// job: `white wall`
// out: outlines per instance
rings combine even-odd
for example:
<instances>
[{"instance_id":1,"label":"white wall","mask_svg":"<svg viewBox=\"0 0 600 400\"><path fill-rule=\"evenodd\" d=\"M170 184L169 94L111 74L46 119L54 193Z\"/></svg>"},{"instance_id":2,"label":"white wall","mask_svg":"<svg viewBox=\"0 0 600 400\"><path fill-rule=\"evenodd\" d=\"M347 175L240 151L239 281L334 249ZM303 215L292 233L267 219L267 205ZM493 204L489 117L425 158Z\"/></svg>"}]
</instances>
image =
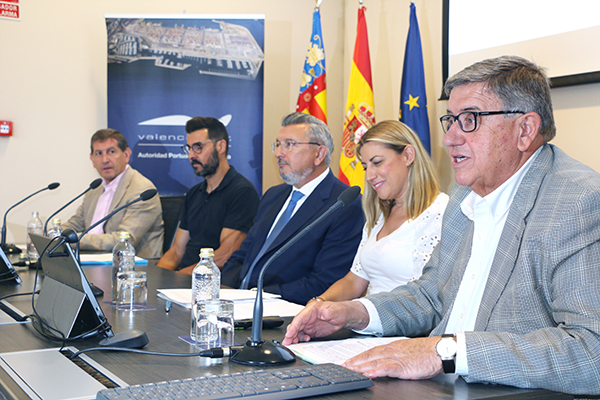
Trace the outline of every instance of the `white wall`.
<instances>
[{"instance_id":1,"label":"white wall","mask_svg":"<svg viewBox=\"0 0 600 400\"><path fill-rule=\"evenodd\" d=\"M104 14L142 13L147 14L213 14L217 13L265 14L265 84L263 185L265 189L280 182L270 147L278 131L281 117L294 110L299 88L300 76L310 35L314 0L53 0L22 0L22 21L0 20L0 119L14 122L14 134L11 138L0 137L0 213L22 198L54 181L62 183L60 188L39 195L11 211L8 217L8 242L25 242L25 225L33 210L39 210L43 219L86 188L97 175L89 160L89 137L98 129L106 127L106 38ZM364 0L370 44L377 121L397 118L401 75L409 16L409 0ZM326 53L329 125L336 141L332 169L337 175L343 118L357 20L358 0L323 0L321 7L322 26ZM553 89L558 134L554 142L574 157L600 171L600 136L597 132L600 125L600 84ZM438 119L446 110L446 102L437 100L441 92L441 34L442 11L441 0L415 0L423 47L432 136L432 155L442 179L443 187L449 191L454 181L447 155L441 143L442 137ZM73 206L59 215L65 219L75 211Z\"/></svg>"}]
</instances>

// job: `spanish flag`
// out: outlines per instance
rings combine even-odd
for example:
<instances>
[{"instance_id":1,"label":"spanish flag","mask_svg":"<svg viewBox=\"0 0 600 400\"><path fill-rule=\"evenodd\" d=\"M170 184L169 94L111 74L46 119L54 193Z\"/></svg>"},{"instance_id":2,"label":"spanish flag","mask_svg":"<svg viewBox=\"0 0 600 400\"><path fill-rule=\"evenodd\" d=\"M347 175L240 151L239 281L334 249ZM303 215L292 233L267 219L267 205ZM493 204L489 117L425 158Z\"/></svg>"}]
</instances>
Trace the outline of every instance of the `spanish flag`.
<instances>
[{"instance_id":1,"label":"spanish flag","mask_svg":"<svg viewBox=\"0 0 600 400\"><path fill-rule=\"evenodd\" d=\"M339 179L351 186L356 186L364 187L364 170L356 158L355 147L359 140L370 127L375 124L375 119L371 72L370 59L365 13L365 9L361 4L358 11L358 26L349 85L342 143L342 151L340 159L340 168Z\"/></svg>"},{"instance_id":2,"label":"spanish flag","mask_svg":"<svg viewBox=\"0 0 600 400\"><path fill-rule=\"evenodd\" d=\"M327 123L326 86L326 80L325 55L322 36L319 7L316 7L313 14L313 22L311 39L306 58L303 71L299 97L298 96L296 111L309 114Z\"/></svg>"}]
</instances>

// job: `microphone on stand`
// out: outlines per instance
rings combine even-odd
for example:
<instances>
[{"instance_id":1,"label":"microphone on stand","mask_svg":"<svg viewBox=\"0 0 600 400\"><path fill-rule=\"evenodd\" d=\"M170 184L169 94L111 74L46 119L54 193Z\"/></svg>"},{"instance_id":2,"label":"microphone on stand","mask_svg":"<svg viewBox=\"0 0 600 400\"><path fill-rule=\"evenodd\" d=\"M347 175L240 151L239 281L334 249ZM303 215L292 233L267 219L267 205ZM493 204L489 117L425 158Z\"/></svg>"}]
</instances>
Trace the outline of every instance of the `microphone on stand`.
<instances>
[{"instance_id":1,"label":"microphone on stand","mask_svg":"<svg viewBox=\"0 0 600 400\"><path fill-rule=\"evenodd\" d=\"M102 182L102 178L98 178L90 183L89 187L83 192L62 207L51 215L52 216L48 217L44 225L43 235L47 235L47 226L49 221L56 215L70 205L76 200L87 193L89 191L98 187L99 187Z\"/></svg>"},{"instance_id":2,"label":"microphone on stand","mask_svg":"<svg viewBox=\"0 0 600 400\"><path fill-rule=\"evenodd\" d=\"M354 186L343 191L339 196L337 202L333 205L324 213L307 226L272 255L263 266L259 272L257 284L257 293L254 305L252 328L252 336L246 342L244 346L241 350L230 357L231 361L239 364L257 366L270 366L286 364L294 361L295 357L294 353L279 343L274 341L268 342L261 339L263 322L263 279L266 270L271 263L284 252L328 216L339 208L347 205L354 201L360 193L360 187Z\"/></svg>"},{"instance_id":3,"label":"microphone on stand","mask_svg":"<svg viewBox=\"0 0 600 400\"><path fill-rule=\"evenodd\" d=\"M0 244L5 253L10 254L14 254L21 253L21 249L13 244L6 244L6 219L8 212L12 209L30 198L35 195L43 191L48 190L53 190L59 187L61 183L55 182L50 184L46 187L42 189L37 191L18 202L8 209L4 215L3 220L3 224L1 230L1 239Z\"/></svg>"},{"instance_id":4,"label":"microphone on stand","mask_svg":"<svg viewBox=\"0 0 600 400\"><path fill-rule=\"evenodd\" d=\"M76 257L79 263L80 260L79 253L79 244L82 237L95 227L104 222L120 211L140 201L146 201L154 197L157 193L157 189L148 189L140 194L140 196L135 199L116 209L90 226L78 236L76 232L71 229L65 229L61 235L62 237L58 245L53 248L48 254L51 256L57 248L65 242L70 243L76 243Z\"/></svg>"}]
</instances>

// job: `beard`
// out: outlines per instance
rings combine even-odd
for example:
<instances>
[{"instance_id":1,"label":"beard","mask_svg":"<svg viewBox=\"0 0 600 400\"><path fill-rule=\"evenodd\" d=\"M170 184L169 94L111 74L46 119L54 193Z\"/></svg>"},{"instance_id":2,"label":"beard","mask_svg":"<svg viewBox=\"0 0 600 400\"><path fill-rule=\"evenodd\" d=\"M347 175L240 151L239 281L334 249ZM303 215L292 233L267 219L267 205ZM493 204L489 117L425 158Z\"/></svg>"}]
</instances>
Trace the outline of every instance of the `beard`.
<instances>
[{"instance_id":1,"label":"beard","mask_svg":"<svg viewBox=\"0 0 600 400\"><path fill-rule=\"evenodd\" d=\"M312 171L309 169L307 169L301 172L291 172L287 174L285 174L282 172L279 173L280 177L285 183L289 185L294 186L304 181Z\"/></svg>"},{"instance_id":2,"label":"beard","mask_svg":"<svg viewBox=\"0 0 600 400\"><path fill-rule=\"evenodd\" d=\"M193 166L198 165L202 166L202 170L196 170L194 167L194 171L197 176L204 177L208 177L214 175L217 170L219 166L219 162L218 153L216 149L214 149L212 154L210 158L206 164L204 164L197 160L193 160L191 163Z\"/></svg>"}]
</instances>

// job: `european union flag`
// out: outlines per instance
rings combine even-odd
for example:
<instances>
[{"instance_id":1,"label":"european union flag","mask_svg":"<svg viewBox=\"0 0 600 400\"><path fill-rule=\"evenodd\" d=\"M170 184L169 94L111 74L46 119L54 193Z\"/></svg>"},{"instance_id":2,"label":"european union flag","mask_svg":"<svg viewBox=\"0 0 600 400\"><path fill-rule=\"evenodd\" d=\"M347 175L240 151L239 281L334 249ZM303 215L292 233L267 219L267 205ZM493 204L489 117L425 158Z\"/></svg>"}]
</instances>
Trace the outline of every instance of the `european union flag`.
<instances>
[{"instance_id":1,"label":"european union flag","mask_svg":"<svg viewBox=\"0 0 600 400\"><path fill-rule=\"evenodd\" d=\"M401 88L400 99L400 121L404 123L414 130L418 135L425 149L430 153L430 132L427 108L426 90L425 83L422 50L419 27L416 15L416 8L414 4L410 4L410 25L406 45Z\"/></svg>"}]
</instances>

